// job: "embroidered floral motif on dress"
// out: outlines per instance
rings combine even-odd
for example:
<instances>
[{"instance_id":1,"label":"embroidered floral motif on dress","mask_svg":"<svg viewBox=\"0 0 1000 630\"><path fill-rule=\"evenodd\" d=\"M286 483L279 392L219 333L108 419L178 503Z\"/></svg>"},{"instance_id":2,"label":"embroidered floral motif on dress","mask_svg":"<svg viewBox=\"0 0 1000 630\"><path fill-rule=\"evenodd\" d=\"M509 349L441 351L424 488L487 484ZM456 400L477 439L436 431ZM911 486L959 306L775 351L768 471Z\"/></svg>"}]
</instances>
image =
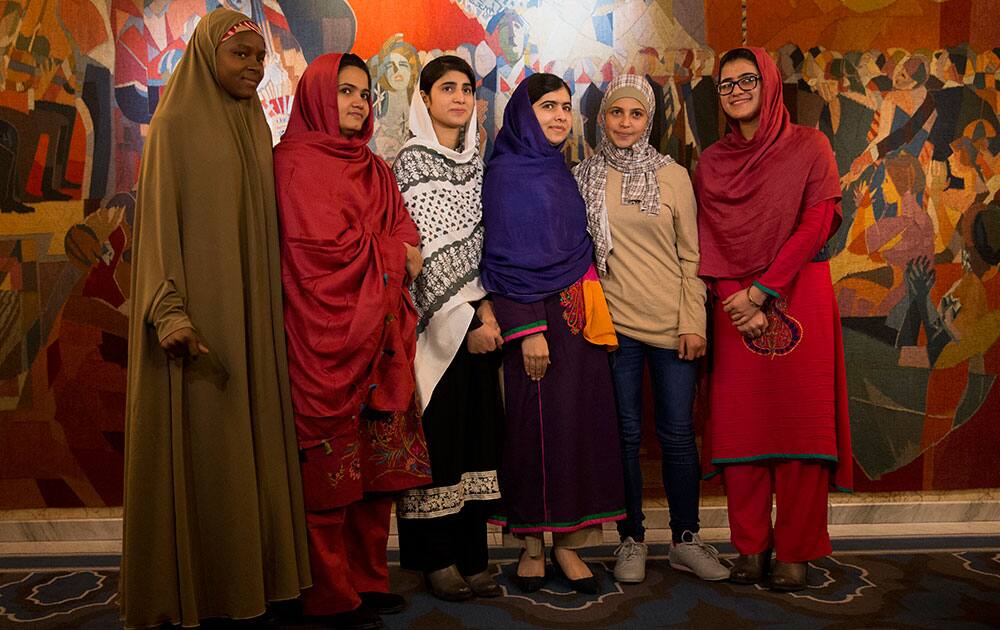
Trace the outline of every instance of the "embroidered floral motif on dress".
<instances>
[{"instance_id":1,"label":"embroidered floral motif on dress","mask_svg":"<svg viewBox=\"0 0 1000 630\"><path fill-rule=\"evenodd\" d=\"M764 312L768 319L768 327L763 335L755 339L743 337L743 342L748 349L756 354L773 357L783 356L792 352L801 342L803 334L803 328L799 321L787 314L787 300L783 299L773 300L764 307Z\"/></svg>"},{"instance_id":2,"label":"embroidered floral motif on dress","mask_svg":"<svg viewBox=\"0 0 1000 630\"><path fill-rule=\"evenodd\" d=\"M363 429L368 431L370 450L366 447L362 464L365 470L365 491L375 491L383 487L388 490L403 477L410 478L425 478L430 482L431 472L428 452L420 422L420 412L411 411L410 413L396 412L389 419L363 421Z\"/></svg>"},{"instance_id":3,"label":"embroidered floral motif on dress","mask_svg":"<svg viewBox=\"0 0 1000 630\"><path fill-rule=\"evenodd\" d=\"M573 335L578 335L586 323L586 309L582 287L582 282L578 281L560 293L560 304L564 308L563 317Z\"/></svg>"}]
</instances>

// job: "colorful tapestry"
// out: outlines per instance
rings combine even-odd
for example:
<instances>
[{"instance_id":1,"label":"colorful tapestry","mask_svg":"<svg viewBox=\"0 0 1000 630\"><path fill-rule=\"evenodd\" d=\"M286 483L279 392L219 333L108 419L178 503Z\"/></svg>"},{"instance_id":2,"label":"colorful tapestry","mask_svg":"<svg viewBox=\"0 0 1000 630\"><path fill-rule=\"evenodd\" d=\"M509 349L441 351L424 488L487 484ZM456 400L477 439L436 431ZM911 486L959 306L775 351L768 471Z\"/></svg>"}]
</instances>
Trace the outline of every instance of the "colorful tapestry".
<instances>
[{"instance_id":1,"label":"colorful tapestry","mask_svg":"<svg viewBox=\"0 0 1000 630\"><path fill-rule=\"evenodd\" d=\"M744 42L769 47L783 69L786 102L798 122L820 128L834 143L844 190L844 225L830 244L831 265L844 323L858 489L874 491L1000 487L993 449L1000 434L1000 229L1000 57L1000 21L993 19L992 0L554 0L223 0L261 24L269 51L259 95L276 140L285 127L295 84L309 60L324 52L352 49L367 59L373 75L375 150L391 160L405 140L407 108L423 63L448 51L468 59L477 74L478 125L488 154L513 87L528 74L544 71L561 75L573 90L574 128L564 152L571 163L589 156L598 142L597 111L606 86L620 72L646 75L658 104L650 142L688 167L720 135L721 123L713 82L717 53ZM197 21L218 3L187 0L5 0L0 11L0 311L0 509L121 505L126 339L134 191L146 125Z\"/></svg>"}]
</instances>

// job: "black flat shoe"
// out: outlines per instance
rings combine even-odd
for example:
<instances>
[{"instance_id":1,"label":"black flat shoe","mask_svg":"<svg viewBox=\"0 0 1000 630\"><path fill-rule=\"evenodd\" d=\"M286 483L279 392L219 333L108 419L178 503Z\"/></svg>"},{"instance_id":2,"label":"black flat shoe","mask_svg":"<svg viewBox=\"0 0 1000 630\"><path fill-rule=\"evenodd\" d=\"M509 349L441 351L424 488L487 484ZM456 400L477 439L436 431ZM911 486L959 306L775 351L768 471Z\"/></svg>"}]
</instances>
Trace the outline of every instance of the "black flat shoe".
<instances>
[{"instance_id":1,"label":"black flat shoe","mask_svg":"<svg viewBox=\"0 0 1000 630\"><path fill-rule=\"evenodd\" d=\"M805 588L807 584L807 580L808 564L804 562L794 563L789 563L777 561L771 575L770 581L768 585L771 590L782 592L793 592L801 590Z\"/></svg>"},{"instance_id":2,"label":"black flat shoe","mask_svg":"<svg viewBox=\"0 0 1000 630\"><path fill-rule=\"evenodd\" d=\"M455 564L435 571L424 573L430 592L436 597L445 601L451 601L455 602L467 600L474 596L473 591L460 574Z\"/></svg>"},{"instance_id":3,"label":"black flat shoe","mask_svg":"<svg viewBox=\"0 0 1000 630\"><path fill-rule=\"evenodd\" d=\"M462 576L475 596L486 598L492 598L501 596L503 592L501 588L496 582L488 569L470 576Z\"/></svg>"},{"instance_id":4,"label":"black flat shoe","mask_svg":"<svg viewBox=\"0 0 1000 630\"><path fill-rule=\"evenodd\" d=\"M593 575L575 580L568 578L563 569L556 559L555 548L552 548L551 555L551 559L556 575L567 581L575 591L584 594L597 594L600 590L599 584Z\"/></svg>"},{"instance_id":5,"label":"black flat shoe","mask_svg":"<svg viewBox=\"0 0 1000 630\"><path fill-rule=\"evenodd\" d=\"M527 593L537 592L545 585L545 576L521 576L517 574L517 569L515 566L515 572L511 579L514 584L522 593ZM521 551L518 562L518 567L527 550L526 548Z\"/></svg>"},{"instance_id":6,"label":"black flat shoe","mask_svg":"<svg viewBox=\"0 0 1000 630\"><path fill-rule=\"evenodd\" d=\"M372 592L360 592L359 595L364 605L378 614L395 614L400 612L405 609L407 603L404 597L400 595L392 593Z\"/></svg>"},{"instance_id":7,"label":"black flat shoe","mask_svg":"<svg viewBox=\"0 0 1000 630\"><path fill-rule=\"evenodd\" d=\"M321 618L316 618L328 622L335 630L378 630L385 627L378 613L362 603L359 607L353 610Z\"/></svg>"},{"instance_id":8,"label":"black flat shoe","mask_svg":"<svg viewBox=\"0 0 1000 630\"><path fill-rule=\"evenodd\" d=\"M734 562L730 577L730 581L737 584L751 585L761 583L769 572L770 566L771 549L755 554L743 555L742 553Z\"/></svg>"}]
</instances>

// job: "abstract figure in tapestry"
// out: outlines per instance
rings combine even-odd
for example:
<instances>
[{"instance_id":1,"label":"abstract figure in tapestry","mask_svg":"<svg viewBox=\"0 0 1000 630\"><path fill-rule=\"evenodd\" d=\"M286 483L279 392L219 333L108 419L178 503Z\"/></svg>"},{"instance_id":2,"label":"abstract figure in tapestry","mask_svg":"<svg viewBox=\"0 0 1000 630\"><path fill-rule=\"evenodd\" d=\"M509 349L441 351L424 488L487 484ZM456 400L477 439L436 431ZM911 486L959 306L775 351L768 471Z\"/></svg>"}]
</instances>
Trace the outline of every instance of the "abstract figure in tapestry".
<instances>
[{"instance_id":1,"label":"abstract figure in tapestry","mask_svg":"<svg viewBox=\"0 0 1000 630\"><path fill-rule=\"evenodd\" d=\"M0 39L3 44L2 78L3 89L0 98L0 211L26 213L34 210L24 202L63 201L78 196L63 191L78 191L81 183L67 180L71 136L78 116L75 104L78 92L74 70L74 51L54 12L48 9L48 0L36 4L8 2L3 6ZM36 165L36 153L44 137L42 162Z\"/></svg>"},{"instance_id":2,"label":"abstract figure in tapestry","mask_svg":"<svg viewBox=\"0 0 1000 630\"><path fill-rule=\"evenodd\" d=\"M523 17L514 9L505 9L492 17L487 24L486 31L491 37L489 50L491 54L482 56L494 57L495 62L488 72L483 72L485 63L477 63L476 68L482 77L482 89L477 91L477 103L484 121L487 136L485 144L485 151L487 156L491 153L493 140L501 127L504 109L516 85L533 71L526 63L525 55L528 49L529 35L529 27Z\"/></svg>"},{"instance_id":3,"label":"abstract figure in tapestry","mask_svg":"<svg viewBox=\"0 0 1000 630\"><path fill-rule=\"evenodd\" d=\"M401 34L396 34L384 43L378 54L368 61L374 85L372 112L375 117L376 128L370 146L378 155L391 162L400 150L407 136L409 108L410 102L420 71L420 65L416 49L411 45L403 40Z\"/></svg>"}]
</instances>

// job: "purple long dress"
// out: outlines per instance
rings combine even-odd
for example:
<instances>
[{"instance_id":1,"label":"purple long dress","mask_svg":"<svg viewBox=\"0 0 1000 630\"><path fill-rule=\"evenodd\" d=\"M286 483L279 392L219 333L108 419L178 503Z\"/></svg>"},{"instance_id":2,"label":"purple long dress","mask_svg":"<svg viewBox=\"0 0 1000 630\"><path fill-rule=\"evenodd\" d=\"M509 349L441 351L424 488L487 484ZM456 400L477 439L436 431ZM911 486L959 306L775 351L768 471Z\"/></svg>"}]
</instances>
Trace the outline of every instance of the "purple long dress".
<instances>
[{"instance_id":1,"label":"purple long dress","mask_svg":"<svg viewBox=\"0 0 1000 630\"><path fill-rule=\"evenodd\" d=\"M484 241L481 275L484 286L493 295L495 310L505 341L503 350L506 409L506 426L499 477L503 515L491 520L516 533L565 532L624 518L624 485L612 384L606 349L586 342L582 334L585 312L580 281L590 267L593 253L587 230L585 204L559 150L546 140L532 109L525 82L516 89L504 113L504 123L486 172L483 189ZM524 369L520 339L539 332L544 334L552 361L540 382L530 381Z\"/></svg>"},{"instance_id":2,"label":"purple long dress","mask_svg":"<svg viewBox=\"0 0 1000 630\"><path fill-rule=\"evenodd\" d=\"M581 303L568 296L581 292L568 290L527 304L495 296L495 310L506 340L503 361L507 422L499 476L505 516L494 520L516 533L567 532L603 522L624 519L624 490L611 378L606 350L585 341L580 329L568 323L576 320ZM508 332L527 325L533 330L544 329L551 362L544 377L535 383L526 374L517 332Z\"/></svg>"}]
</instances>

